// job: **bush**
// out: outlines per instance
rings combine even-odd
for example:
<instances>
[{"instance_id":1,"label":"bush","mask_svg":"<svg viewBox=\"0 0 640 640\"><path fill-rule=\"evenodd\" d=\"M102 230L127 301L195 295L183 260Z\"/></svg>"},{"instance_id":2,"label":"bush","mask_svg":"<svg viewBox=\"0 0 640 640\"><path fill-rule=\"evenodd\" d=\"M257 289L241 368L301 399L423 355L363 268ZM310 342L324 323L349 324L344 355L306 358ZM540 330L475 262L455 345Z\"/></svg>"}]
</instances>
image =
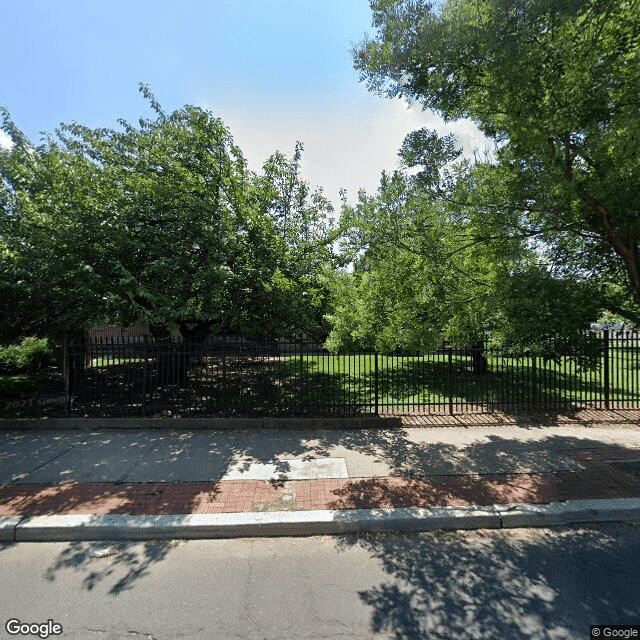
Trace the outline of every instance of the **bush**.
<instances>
[{"instance_id":1,"label":"bush","mask_svg":"<svg viewBox=\"0 0 640 640\"><path fill-rule=\"evenodd\" d=\"M10 374L12 373L33 372L42 369L50 363L52 358L52 349L47 339L39 339L30 337L23 339L19 345L11 345L4 347L0 347L0 373Z\"/></svg>"}]
</instances>

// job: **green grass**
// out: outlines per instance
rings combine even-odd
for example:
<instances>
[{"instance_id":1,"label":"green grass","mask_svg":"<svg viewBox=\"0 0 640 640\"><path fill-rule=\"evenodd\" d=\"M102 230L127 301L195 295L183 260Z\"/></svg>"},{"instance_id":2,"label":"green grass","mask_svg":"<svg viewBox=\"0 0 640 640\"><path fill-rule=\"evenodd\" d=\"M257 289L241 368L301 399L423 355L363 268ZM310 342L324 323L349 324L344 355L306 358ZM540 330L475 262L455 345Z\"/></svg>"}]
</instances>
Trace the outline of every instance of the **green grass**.
<instances>
[{"instance_id":1,"label":"green grass","mask_svg":"<svg viewBox=\"0 0 640 640\"><path fill-rule=\"evenodd\" d=\"M578 402L594 401L601 398L604 379L603 366L594 371L579 368L571 358L564 358L559 362L545 362L540 358L504 358L488 355L488 373L476 374L473 370L473 362L470 356L453 355L450 364L446 353L417 357L378 356L378 390L381 406L448 403L450 396L454 402L527 404L534 397L537 403L548 404L571 401ZM375 355L319 355L311 354L302 358L302 378L300 378L300 356L288 358L286 368L304 383L304 379L333 378L337 385L335 392L366 404L375 392ZM625 400L637 401L640 397L640 363L637 356L613 350L610 354L610 398L612 402ZM313 396L313 387L306 395Z\"/></svg>"},{"instance_id":2,"label":"green grass","mask_svg":"<svg viewBox=\"0 0 640 640\"><path fill-rule=\"evenodd\" d=\"M141 357L137 358L101 357L92 357L89 366L94 367L104 367L114 365L126 364L144 362L146 359Z\"/></svg>"}]
</instances>

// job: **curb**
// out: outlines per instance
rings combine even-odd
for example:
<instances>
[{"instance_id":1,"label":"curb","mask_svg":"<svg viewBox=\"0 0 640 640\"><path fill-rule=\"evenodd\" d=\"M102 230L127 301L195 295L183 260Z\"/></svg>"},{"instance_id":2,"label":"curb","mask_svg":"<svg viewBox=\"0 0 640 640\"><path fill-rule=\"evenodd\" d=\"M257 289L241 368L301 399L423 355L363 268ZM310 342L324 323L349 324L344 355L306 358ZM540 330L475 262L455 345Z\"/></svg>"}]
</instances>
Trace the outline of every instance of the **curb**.
<instances>
[{"instance_id":1,"label":"curb","mask_svg":"<svg viewBox=\"0 0 640 640\"><path fill-rule=\"evenodd\" d=\"M547 526L591 522L613 522L640 519L640 498L621 498L619 499L597 499L573 500L542 505L528 504L506 505L495 505L500 515L503 528Z\"/></svg>"},{"instance_id":2,"label":"curb","mask_svg":"<svg viewBox=\"0 0 640 640\"><path fill-rule=\"evenodd\" d=\"M258 537L326 535L366 531L419 531L440 528L500 528L500 517L493 507L434 507L430 508L367 509L331 511L321 510L286 512L253 512L218 514L184 514L153 516L94 515L37 516L22 520L13 526L14 542L24 542L95 540L139 540L165 538L203 538Z\"/></svg>"},{"instance_id":3,"label":"curb","mask_svg":"<svg viewBox=\"0 0 640 640\"><path fill-rule=\"evenodd\" d=\"M609 500L580 500L542 505L517 504L482 507L448 507L344 510L338 511L257 512L218 514L184 514L153 516L97 515L37 516L31 518L17 517L0 517L0 540L6 542L51 542L89 540L141 540L171 538L195 539L245 537L332 535L357 532L398 531L426 531L434 529L461 529L531 527L596 522L610 522L640 519L640 497Z\"/></svg>"},{"instance_id":4,"label":"curb","mask_svg":"<svg viewBox=\"0 0 640 640\"><path fill-rule=\"evenodd\" d=\"M22 516L2 516L0 519L0 543L12 542L15 541L15 530L17 526L23 518Z\"/></svg>"}]
</instances>

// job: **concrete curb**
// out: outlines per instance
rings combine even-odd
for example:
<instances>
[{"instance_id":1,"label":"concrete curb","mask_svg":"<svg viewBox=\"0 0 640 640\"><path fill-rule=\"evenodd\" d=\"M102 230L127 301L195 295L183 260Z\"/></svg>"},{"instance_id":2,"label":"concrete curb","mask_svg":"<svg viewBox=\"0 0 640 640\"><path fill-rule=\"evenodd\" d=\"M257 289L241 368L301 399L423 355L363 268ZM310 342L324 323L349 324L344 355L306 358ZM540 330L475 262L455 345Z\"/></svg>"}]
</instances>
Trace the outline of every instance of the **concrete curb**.
<instances>
[{"instance_id":1,"label":"concrete curb","mask_svg":"<svg viewBox=\"0 0 640 640\"><path fill-rule=\"evenodd\" d=\"M194 429L227 430L240 428L279 429L343 429L381 427L390 428L402 428L402 418L395 417L359 416L361 417L325 418L166 418L45 418L21 419L0 419L0 431L7 430L62 429L74 430L103 429Z\"/></svg>"},{"instance_id":2,"label":"concrete curb","mask_svg":"<svg viewBox=\"0 0 640 640\"><path fill-rule=\"evenodd\" d=\"M15 530L17 526L23 518L20 516L0 516L0 543L5 542L11 542L15 540Z\"/></svg>"},{"instance_id":3,"label":"concrete curb","mask_svg":"<svg viewBox=\"0 0 640 640\"><path fill-rule=\"evenodd\" d=\"M164 538L211 538L327 535L363 531L419 531L440 528L500 528L500 518L493 507L432 507L434 508L369 509L331 511L327 510L284 512L254 512L219 514L185 514L154 516L98 515L36 516L18 522L14 528L14 541L137 540Z\"/></svg>"},{"instance_id":4,"label":"concrete curb","mask_svg":"<svg viewBox=\"0 0 640 640\"><path fill-rule=\"evenodd\" d=\"M619 499L577 500L541 505L530 504L496 505L496 509L500 515L503 528L516 527L547 526L589 522L607 522L631 520L640 520L640 498L623 498Z\"/></svg>"},{"instance_id":5,"label":"concrete curb","mask_svg":"<svg viewBox=\"0 0 640 640\"><path fill-rule=\"evenodd\" d=\"M244 537L331 535L355 532L398 531L426 531L434 529L462 529L528 527L611 521L623 521L640 519L640 498L610 500L580 500L542 505L517 504L480 507L447 507L349 510L333 511L258 512L221 514L184 514L153 516L102 515L83 515L16 517L0 517L0 541L42 542L89 540L136 540L174 538L194 539Z\"/></svg>"}]
</instances>

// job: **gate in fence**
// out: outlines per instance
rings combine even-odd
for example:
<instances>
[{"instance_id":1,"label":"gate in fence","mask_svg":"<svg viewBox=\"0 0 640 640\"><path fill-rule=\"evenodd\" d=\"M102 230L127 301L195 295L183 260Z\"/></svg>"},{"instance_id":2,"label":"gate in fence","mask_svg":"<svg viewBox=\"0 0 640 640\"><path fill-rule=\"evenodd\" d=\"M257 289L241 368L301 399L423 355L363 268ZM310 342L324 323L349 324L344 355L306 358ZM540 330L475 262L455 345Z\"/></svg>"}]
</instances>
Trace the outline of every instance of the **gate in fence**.
<instances>
[{"instance_id":1,"label":"gate in fence","mask_svg":"<svg viewBox=\"0 0 640 640\"><path fill-rule=\"evenodd\" d=\"M640 403L640 336L612 336L604 332L599 360L590 368L581 367L575 357L568 356L552 362L532 355L513 356L496 349L443 347L430 353L331 353L316 343L274 341L266 343L218 338L200 344L177 341L157 342L141 336L135 340L118 339L68 340L64 351L69 415L95 416L242 416L454 413L499 410L637 407Z\"/></svg>"}]
</instances>

